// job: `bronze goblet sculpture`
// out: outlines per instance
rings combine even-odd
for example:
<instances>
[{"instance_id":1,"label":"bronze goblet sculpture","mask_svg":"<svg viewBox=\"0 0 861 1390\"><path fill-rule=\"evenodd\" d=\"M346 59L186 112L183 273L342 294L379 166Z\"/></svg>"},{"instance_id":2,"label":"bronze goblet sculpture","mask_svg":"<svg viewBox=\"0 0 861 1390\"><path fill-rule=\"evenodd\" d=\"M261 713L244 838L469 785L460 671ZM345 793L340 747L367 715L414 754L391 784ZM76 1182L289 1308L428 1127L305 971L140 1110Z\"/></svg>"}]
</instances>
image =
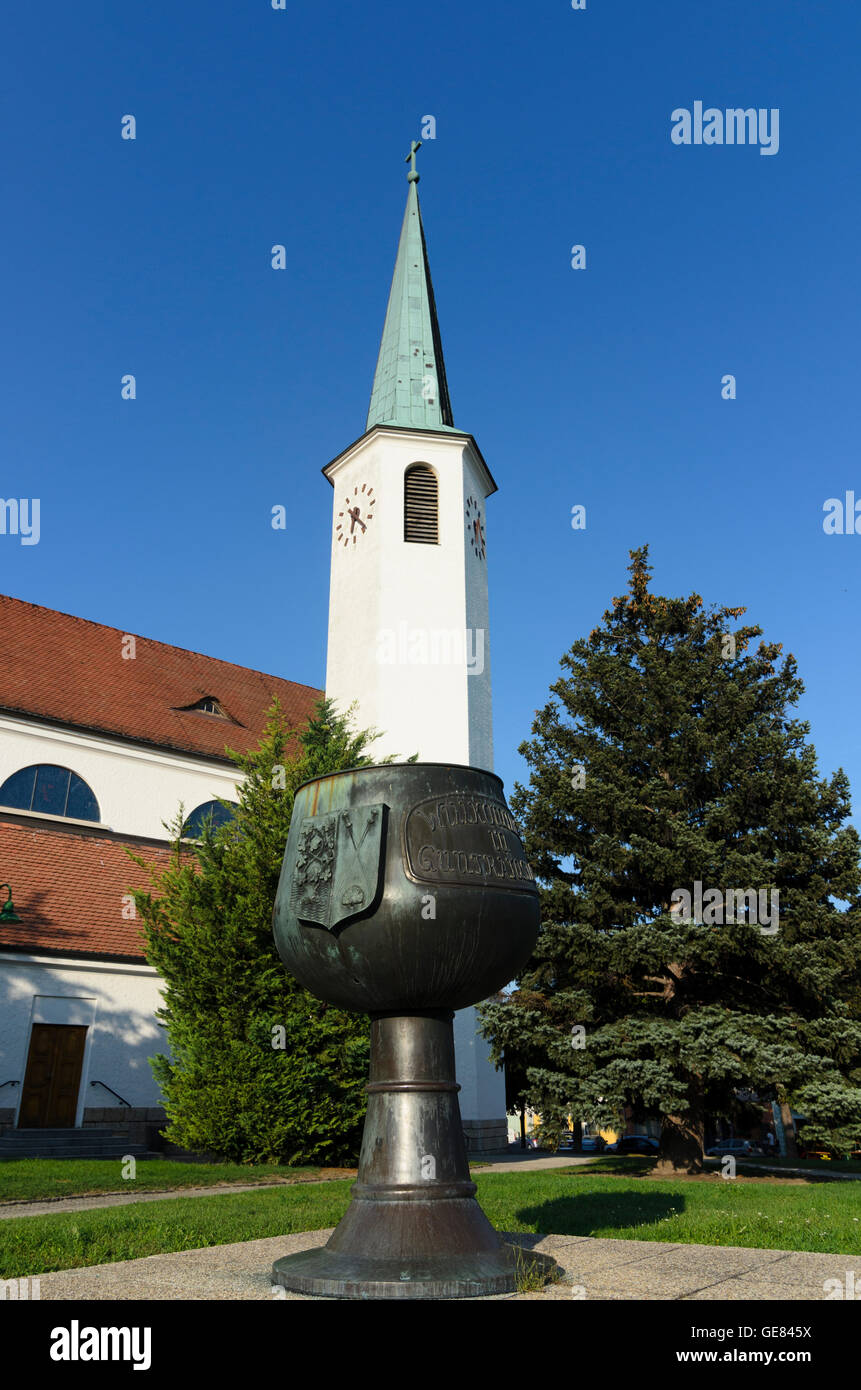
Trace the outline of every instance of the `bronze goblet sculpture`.
<instances>
[{"instance_id":1,"label":"bronze goblet sculpture","mask_svg":"<svg viewBox=\"0 0 861 1390\"><path fill-rule=\"evenodd\" d=\"M454 1011L486 998L510 980L530 957L539 925L538 891L498 777L473 767L415 763L365 767L309 781L296 794L273 919L276 944L284 964L311 993L342 1008L369 1013L372 1021L368 1104L358 1174L350 1206L325 1247L278 1259L273 1268L273 1281L297 1292L344 1298L454 1298L513 1291L522 1252L502 1242L474 1198L458 1106L452 1022ZM531 1253L528 1261L547 1271L554 1262Z\"/></svg>"}]
</instances>

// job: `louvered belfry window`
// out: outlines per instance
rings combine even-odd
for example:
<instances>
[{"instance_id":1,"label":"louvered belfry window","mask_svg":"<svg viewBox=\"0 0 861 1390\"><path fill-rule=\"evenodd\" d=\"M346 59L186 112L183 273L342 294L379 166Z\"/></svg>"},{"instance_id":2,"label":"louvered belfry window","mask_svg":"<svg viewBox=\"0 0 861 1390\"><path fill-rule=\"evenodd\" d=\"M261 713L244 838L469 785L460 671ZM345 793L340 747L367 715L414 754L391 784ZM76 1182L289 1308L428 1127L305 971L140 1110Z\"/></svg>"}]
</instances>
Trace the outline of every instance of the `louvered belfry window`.
<instances>
[{"instance_id":1,"label":"louvered belfry window","mask_svg":"<svg viewBox=\"0 0 861 1390\"><path fill-rule=\"evenodd\" d=\"M405 475L404 504L404 542L438 544L438 485L436 475L426 463L409 466Z\"/></svg>"}]
</instances>

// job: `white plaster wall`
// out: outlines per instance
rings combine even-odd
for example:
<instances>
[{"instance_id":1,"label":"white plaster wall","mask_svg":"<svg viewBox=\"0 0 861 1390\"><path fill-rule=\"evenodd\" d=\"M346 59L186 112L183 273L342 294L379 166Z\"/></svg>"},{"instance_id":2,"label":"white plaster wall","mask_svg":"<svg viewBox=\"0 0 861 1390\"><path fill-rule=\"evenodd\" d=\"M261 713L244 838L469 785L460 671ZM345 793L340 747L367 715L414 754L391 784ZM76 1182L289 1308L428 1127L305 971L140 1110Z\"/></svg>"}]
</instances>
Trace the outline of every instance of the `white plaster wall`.
<instances>
[{"instance_id":1,"label":"white plaster wall","mask_svg":"<svg viewBox=\"0 0 861 1390\"><path fill-rule=\"evenodd\" d=\"M156 1022L155 1010L163 1005L160 978L152 967L48 959L8 952L0 954L0 1080L17 1079L20 1085L0 1091L0 1106L19 1107L33 1022L85 1024L88 1028L76 1122L80 1126L84 1108L117 1105L115 1099L102 1088L89 1085L94 1078L106 1083L133 1106L152 1107L163 1103L147 1059L158 1052L169 1052L166 1035Z\"/></svg>"},{"instance_id":2,"label":"white plaster wall","mask_svg":"<svg viewBox=\"0 0 861 1390\"><path fill-rule=\"evenodd\" d=\"M471 1007L455 1013L454 1030L457 1079L461 1087L459 1098L461 1114L464 1119L503 1119L506 1113L504 1072L495 1068L491 1060L489 1043L479 1034L476 1009Z\"/></svg>"},{"instance_id":3,"label":"white plaster wall","mask_svg":"<svg viewBox=\"0 0 861 1390\"><path fill-rule=\"evenodd\" d=\"M467 552L464 504L470 491L484 503L486 492L467 440L381 432L360 441L334 468L330 603L326 692L344 710L356 699L358 722L382 730L383 736L373 747L374 756L419 754L421 760L489 766L492 758L486 564ZM437 473L439 492L439 545L408 544L403 538L404 471L413 463L426 463ZM362 483L373 488L377 499L374 518L356 545L342 546L335 537L338 514ZM485 631L485 659L482 673L468 674L463 659L446 661L445 640L440 640L440 660L433 660L434 634L457 634L462 643L465 629L478 626ZM380 636L389 633L395 659L391 662ZM427 660L415 660L424 638Z\"/></svg>"},{"instance_id":4,"label":"white plaster wall","mask_svg":"<svg viewBox=\"0 0 861 1390\"><path fill-rule=\"evenodd\" d=\"M101 822L117 833L167 839L163 821L172 821L182 800L187 815L200 804L218 797L236 800L237 772L229 767L221 769L201 759L141 748L97 736L51 729L26 720L0 716L0 785L15 771L36 763L51 763L70 768L88 784L98 800ZM57 819L39 817L40 822Z\"/></svg>"}]
</instances>

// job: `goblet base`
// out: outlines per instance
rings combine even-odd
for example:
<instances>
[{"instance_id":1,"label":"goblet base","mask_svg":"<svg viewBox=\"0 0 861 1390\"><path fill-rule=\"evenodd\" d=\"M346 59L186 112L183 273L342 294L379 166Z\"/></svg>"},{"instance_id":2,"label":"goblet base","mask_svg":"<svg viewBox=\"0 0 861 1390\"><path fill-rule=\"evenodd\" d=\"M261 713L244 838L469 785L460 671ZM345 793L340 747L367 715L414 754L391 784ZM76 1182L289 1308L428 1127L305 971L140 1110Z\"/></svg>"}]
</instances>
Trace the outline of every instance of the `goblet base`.
<instances>
[{"instance_id":1,"label":"goblet base","mask_svg":"<svg viewBox=\"0 0 861 1390\"><path fill-rule=\"evenodd\" d=\"M328 1246L285 1257L275 1262L272 1273L272 1282L297 1293L333 1298L368 1300L379 1299L416 1300L474 1298L515 1292L521 1286L535 1287L538 1282L547 1282L559 1269L551 1257L500 1241L496 1251L448 1256L373 1259L330 1250Z\"/></svg>"}]
</instances>

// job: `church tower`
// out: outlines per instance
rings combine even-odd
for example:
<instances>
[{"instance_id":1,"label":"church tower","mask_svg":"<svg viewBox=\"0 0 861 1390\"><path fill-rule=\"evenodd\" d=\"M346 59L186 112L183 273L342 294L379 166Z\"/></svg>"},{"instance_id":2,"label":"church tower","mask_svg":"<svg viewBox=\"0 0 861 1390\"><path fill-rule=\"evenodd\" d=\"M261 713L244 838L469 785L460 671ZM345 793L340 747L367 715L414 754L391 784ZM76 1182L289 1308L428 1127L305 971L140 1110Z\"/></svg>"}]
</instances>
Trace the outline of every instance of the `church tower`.
<instances>
[{"instance_id":1,"label":"church tower","mask_svg":"<svg viewBox=\"0 0 861 1390\"><path fill-rule=\"evenodd\" d=\"M408 193L365 433L322 470L334 488L326 693L343 712L355 700L357 726L377 728L383 736L371 747L375 758L393 754L401 761L417 753L420 760L493 769L492 717L485 514L486 500L497 488L473 436L454 426L417 188L416 153L421 143L411 142ZM503 1147L507 1140L503 1077L488 1061L487 1044L477 1035L474 1009L457 1014L455 1032L462 1115L472 1149Z\"/></svg>"}]
</instances>

